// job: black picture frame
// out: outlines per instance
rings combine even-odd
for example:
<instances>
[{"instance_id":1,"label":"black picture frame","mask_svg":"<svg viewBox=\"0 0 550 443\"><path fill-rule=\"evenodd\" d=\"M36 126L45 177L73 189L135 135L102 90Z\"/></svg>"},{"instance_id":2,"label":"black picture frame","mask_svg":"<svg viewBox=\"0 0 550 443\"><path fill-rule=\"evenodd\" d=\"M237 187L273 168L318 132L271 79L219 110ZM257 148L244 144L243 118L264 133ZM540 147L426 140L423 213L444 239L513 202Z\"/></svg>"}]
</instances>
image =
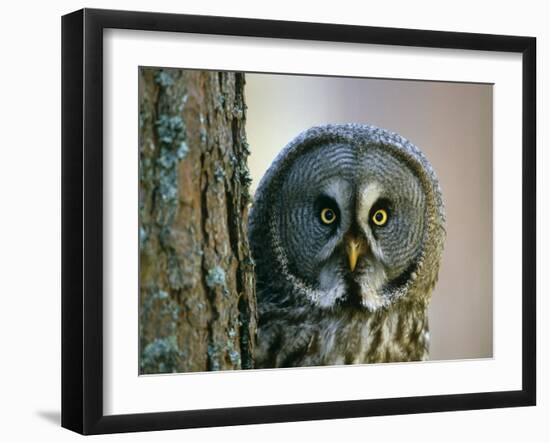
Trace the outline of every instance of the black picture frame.
<instances>
[{"instance_id":1,"label":"black picture frame","mask_svg":"<svg viewBox=\"0 0 550 443\"><path fill-rule=\"evenodd\" d=\"M62 20L62 426L83 434L94 434L339 418L536 405L536 104L536 38L526 37L401 29L204 16L88 9L83 9L64 16ZM296 404L120 415L103 415L103 321L102 276L103 262L103 111L103 30L108 28L325 41L522 53L522 159L523 188L522 227L522 389L517 391L494 392Z\"/></svg>"}]
</instances>

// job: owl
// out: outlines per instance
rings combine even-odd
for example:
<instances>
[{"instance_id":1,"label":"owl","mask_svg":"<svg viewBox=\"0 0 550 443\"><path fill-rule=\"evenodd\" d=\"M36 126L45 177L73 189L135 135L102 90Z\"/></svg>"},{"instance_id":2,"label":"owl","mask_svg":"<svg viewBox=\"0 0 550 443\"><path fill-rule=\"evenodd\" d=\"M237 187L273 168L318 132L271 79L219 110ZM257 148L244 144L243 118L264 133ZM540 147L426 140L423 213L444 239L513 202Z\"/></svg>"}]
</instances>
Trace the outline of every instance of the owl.
<instances>
[{"instance_id":1,"label":"owl","mask_svg":"<svg viewBox=\"0 0 550 443\"><path fill-rule=\"evenodd\" d=\"M445 239L444 208L439 183L431 165L419 149L398 134L364 124L341 124L314 127L300 134L281 151L262 179L255 195L249 218L249 240L256 268L258 311L257 347L255 353L256 368L266 368L412 361L428 359L429 335L427 311L432 291L436 282Z\"/></svg>"}]
</instances>

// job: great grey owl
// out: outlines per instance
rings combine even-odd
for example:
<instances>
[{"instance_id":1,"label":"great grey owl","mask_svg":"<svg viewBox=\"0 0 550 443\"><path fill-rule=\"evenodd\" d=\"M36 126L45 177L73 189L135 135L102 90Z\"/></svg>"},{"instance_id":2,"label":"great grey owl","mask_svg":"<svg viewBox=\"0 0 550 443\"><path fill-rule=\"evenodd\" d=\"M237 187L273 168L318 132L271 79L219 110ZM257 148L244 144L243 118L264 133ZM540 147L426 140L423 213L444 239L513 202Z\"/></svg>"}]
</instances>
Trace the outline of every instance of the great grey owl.
<instances>
[{"instance_id":1,"label":"great grey owl","mask_svg":"<svg viewBox=\"0 0 550 443\"><path fill-rule=\"evenodd\" d=\"M249 218L249 239L256 268L258 308L258 329L255 359L257 368L309 366L423 360L428 357L429 337L427 311L431 293L436 282L445 238L444 209L439 184L431 165L418 148L397 134L368 125L344 124L314 127L299 135L282 150L262 179L256 193Z\"/></svg>"}]
</instances>

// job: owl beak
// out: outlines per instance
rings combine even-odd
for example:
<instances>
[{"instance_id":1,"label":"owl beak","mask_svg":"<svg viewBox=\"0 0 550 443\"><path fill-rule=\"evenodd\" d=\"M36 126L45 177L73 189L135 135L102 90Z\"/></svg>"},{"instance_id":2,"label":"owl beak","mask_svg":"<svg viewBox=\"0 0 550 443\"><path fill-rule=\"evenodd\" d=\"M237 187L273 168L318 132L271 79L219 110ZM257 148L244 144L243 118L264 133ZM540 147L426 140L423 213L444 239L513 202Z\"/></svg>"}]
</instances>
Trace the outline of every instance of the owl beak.
<instances>
[{"instance_id":1,"label":"owl beak","mask_svg":"<svg viewBox=\"0 0 550 443\"><path fill-rule=\"evenodd\" d=\"M346 250L348 257L349 265L351 272L354 272L357 264L358 258L362 255L368 251L368 247L365 241L351 237L347 239L346 244Z\"/></svg>"}]
</instances>

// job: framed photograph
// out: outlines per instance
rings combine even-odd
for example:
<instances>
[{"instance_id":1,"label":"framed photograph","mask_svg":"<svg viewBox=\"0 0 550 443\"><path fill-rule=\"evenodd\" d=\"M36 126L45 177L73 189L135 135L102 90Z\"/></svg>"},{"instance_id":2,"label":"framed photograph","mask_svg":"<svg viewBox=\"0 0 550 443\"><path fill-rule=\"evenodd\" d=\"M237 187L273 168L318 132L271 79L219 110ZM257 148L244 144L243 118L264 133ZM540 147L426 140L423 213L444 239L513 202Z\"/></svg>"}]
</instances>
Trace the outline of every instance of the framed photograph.
<instances>
[{"instance_id":1,"label":"framed photograph","mask_svg":"<svg viewBox=\"0 0 550 443\"><path fill-rule=\"evenodd\" d=\"M536 405L536 260L535 38L236 18L84 9L62 18L62 426L83 434L92 434Z\"/></svg>"}]
</instances>

